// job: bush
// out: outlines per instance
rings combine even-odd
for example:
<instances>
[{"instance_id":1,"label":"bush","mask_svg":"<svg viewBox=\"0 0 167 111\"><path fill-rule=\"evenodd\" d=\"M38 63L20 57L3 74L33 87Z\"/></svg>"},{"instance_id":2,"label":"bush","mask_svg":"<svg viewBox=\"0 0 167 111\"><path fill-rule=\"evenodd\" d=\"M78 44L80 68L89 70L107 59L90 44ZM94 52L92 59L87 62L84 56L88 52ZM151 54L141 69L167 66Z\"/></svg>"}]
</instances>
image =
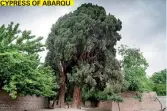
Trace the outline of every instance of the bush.
<instances>
[{"instance_id":1,"label":"bush","mask_svg":"<svg viewBox=\"0 0 167 111\"><path fill-rule=\"evenodd\" d=\"M104 92L99 92L97 96L98 101L99 100L103 100L101 101L106 100L108 99L108 94L107 93L103 91Z\"/></svg>"},{"instance_id":2,"label":"bush","mask_svg":"<svg viewBox=\"0 0 167 111\"><path fill-rule=\"evenodd\" d=\"M93 101L97 100L97 92L93 89L95 88L89 89L91 90L86 90L86 88L83 88L82 95L82 100L85 101L90 100L88 101Z\"/></svg>"},{"instance_id":3,"label":"bush","mask_svg":"<svg viewBox=\"0 0 167 111\"><path fill-rule=\"evenodd\" d=\"M155 84L154 89L152 90L156 91L157 95L160 96L166 96L166 84Z\"/></svg>"}]
</instances>

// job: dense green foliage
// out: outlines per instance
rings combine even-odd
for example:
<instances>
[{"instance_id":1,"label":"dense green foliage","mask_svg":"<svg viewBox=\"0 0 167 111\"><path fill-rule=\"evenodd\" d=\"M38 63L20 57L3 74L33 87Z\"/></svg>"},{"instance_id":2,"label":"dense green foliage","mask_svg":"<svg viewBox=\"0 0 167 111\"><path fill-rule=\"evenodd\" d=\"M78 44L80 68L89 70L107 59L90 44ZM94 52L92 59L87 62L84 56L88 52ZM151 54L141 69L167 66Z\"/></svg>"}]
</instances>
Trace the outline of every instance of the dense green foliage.
<instances>
[{"instance_id":1,"label":"dense green foliage","mask_svg":"<svg viewBox=\"0 0 167 111\"><path fill-rule=\"evenodd\" d=\"M83 88L83 93L82 98L83 96L83 101L89 100L90 101L106 101L106 100L118 102L123 102L123 100L121 96L120 97L118 92L114 92L113 90L117 88L106 87L103 91L98 91L93 88L89 90L86 90L86 88Z\"/></svg>"},{"instance_id":2,"label":"dense green foliage","mask_svg":"<svg viewBox=\"0 0 167 111\"><path fill-rule=\"evenodd\" d=\"M161 84L166 84L166 69L165 69L163 70L162 70L153 74L151 78L151 79L154 83Z\"/></svg>"},{"instance_id":3,"label":"dense green foliage","mask_svg":"<svg viewBox=\"0 0 167 111\"><path fill-rule=\"evenodd\" d=\"M166 69L163 70L155 73L154 73L152 77L151 78L151 79L154 83L154 89L153 90L157 92L157 95L164 96L166 95Z\"/></svg>"},{"instance_id":4,"label":"dense green foliage","mask_svg":"<svg viewBox=\"0 0 167 111\"><path fill-rule=\"evenodd\" d=\"M166 84L154 84L154 86L153 90L156 91L157 95L162 96L166 96Z\"/></svg>"},{"instance_id":5,"label":"dense green foliage","mask_svg":"<svg viewBox=\"0 0 167 111\"><path fill-rule=\"evenodd\" d=\"M124 72L124 77L125 79L129 84L128 90L131 91L137 91L141 92L146 91L151 91L153 87L153 83L146 77L146 70L148 66L148 64L146 60L142 54L139 49L134 48L130 48L126 46L120 45L122 46L118 49L119 51L119 53L122 57L122 62L121 60L123 70Z\"/></svg>"},{"instance_id":6,"label":"dense green foliage","mask_svg":"<svg viewBox=\"0 0 167 111\"><path fill-rule=\"evenodd\" d=\"M12 98L16 98L18 94L23 96L28 95L47 96L51 96L55 94L54 89L56 89L57 85L55 83L55 78L52 71L49 67L44 67L44 65L40 64L40 59L38 53L38 52L43 51L44 45L39 42L43 39L41 37L37 38L34 36L32 36L30 31L25 31L21 32L18 28L19 26L18 24L14 25L13 22L6 27L3 24L0 28L0 87L4 90L9 93L9 94Z\"/></svg>"},{"instance_id":7,"label":"dense green foliage","mask_svg":"<svg viewBox=\"0 0 167 111\"><path fill-rule=\"evenodd\" d=\"M113 95L109 97L108 96L108 100L116 102L123 102L123 98L121 96L117 95Z\"/></svg>"},{"instance_id":8,"label":"dense green foliage","mask_svg":"<svg viewBox=\"0 0 167 111\"><path fill-rule=\"evenodd\" d=\"M52 26L51 32L47 40L47 47L49 51L46 58L46 63L50 65L56 72L60 66L60 62L64 64L64 68L68 78L66 82L68 84L72 84L73 86L82 87L86 86L88 88L87 91L91 90L92 88L96 91L103 91L106 86L108 82L112 88L118 88L114 85L121 87L123 79L121 70L120 65L117 59L115 58L116 54L116 50L114 47L121 38L118 32L122 29L122 24L120 20L115 18L113 15L107 14L104 8L100 6L89 4L84 4L79 7L75 11L65 15L63 17L59 18L57 22ZM60 69L58 73L61 73Z\"/></svg>"}]
</instances>

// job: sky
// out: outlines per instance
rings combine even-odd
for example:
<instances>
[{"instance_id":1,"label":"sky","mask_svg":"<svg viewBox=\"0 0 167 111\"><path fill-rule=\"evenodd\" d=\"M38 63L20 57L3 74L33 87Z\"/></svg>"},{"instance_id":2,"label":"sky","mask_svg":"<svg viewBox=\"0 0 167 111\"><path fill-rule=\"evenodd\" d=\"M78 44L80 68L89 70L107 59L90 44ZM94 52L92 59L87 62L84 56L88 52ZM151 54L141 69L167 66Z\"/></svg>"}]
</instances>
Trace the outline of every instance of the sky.
<instances>
[{"instance_id":1,"label":"sky","mask_svg":"<svg viewBox=\"0 0 167 111\"><path fill-rule=\"evenodd\" d=\"M74 10L79 6L84 3L91 3L96 4L102 6L106 9L106 12L111 14L118 18L122 21L122 29L120 33L122 37L121 41L118 42L116 47L122 44L132 47L140 48L141 51L149 64L147 71L147 75L150 76L155 72L159 71L166 68L166 43L165 45L166 39L166 0L75 0L75 6L69 7L12 7L0 7L0 25L4 24L8 24L13 21L15 23L20 23L20 29L25 30L31 30L33 35L40 36L44 37L43 43L47 38L49 33L52 26L52 24L56 23L57 19L65 14L70 12ZM46 51L41 53L40 52L41 57L41 61L44 61L46 55ZM120 58L118 55L117 57L119 60Z\"/></svg>"}]
</instances>

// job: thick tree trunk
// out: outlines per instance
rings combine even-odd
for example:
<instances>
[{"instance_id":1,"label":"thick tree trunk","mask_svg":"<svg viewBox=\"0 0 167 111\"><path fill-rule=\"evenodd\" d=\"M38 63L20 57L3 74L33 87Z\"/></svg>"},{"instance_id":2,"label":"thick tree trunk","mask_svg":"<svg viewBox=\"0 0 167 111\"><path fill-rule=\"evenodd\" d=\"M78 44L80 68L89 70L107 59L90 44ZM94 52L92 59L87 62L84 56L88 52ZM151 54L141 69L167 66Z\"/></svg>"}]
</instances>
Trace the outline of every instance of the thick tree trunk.
<instances>
[{"instance_id":1,"label":"thick tree trunk","mask_svg":"<svg viewBox=\"0 0 167 111\"><path fill-rule=\"evenodd\" d=\"M65 84L62 84L60 87L59 95L58 106L60 108L64 108L64 104L65 94Z\"/></svg>"},{"instance_id":2,"label":"thick tree trunk","mask_svg":"<svg viewBox=\"0 0 167 111\"><path fill-rule=\"evenodd\" d=\"M60 63L60 77L61 75L60 80L61 81L60 84L59 94L58 105L59 108L64 108L65 92L66 82L65 84L66 76L64 70L64 65L61 61Z\"/></svg>"},{"instance_id":3,"label":"thick tree trunk","mask_svg":"<svg viewBox=\"0 0 167 111\"><path fill-rule=\"evenodd\" d=\"M82 109L81 108L81 89L79 87L75 87L74 90L73 95L72 108Z\"/></svg>"}]
</instances>

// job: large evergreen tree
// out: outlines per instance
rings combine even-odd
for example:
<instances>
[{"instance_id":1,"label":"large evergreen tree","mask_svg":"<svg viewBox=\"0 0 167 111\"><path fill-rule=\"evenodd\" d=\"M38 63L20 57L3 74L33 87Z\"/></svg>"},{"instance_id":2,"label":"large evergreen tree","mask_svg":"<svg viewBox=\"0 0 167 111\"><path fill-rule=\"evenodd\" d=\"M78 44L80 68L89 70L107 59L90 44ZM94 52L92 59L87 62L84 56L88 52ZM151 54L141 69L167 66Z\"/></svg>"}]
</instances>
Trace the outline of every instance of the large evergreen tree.
<instances>
[{"instance_id":1,"label":"large evergreen tree","mask_svg":"<svg viewBox=\"0 0 167 111\"><path fill-rule=\"evenodd\" d=\"M94 87L98 90L102 90L106 87L106 83L110 83L111 85L118 84L122 82L122 76L120 68L119 62L115 59L116 51L114 47L121 38L118 32L122 28L120 20L115 18L113 15L107 14L104 8L100 6L89 4L84 4L79 7L75 11L65 15L63 17L59 18L57 22L53 25L50 33L46 43L47 43L48 53L46 59L46 63L50 65L60 77L60 81L59 102L58 101L59 107L62 107L64 103L64 99L65 89L66 83L70 82L74 86L73 101L73 107L79 107L80 105L81 94L80 94L82 85L86 85L90 87Z\"/></svg>"},{"instance_id":2,"label":"large evergreen tree","mask_svg":"<svg viewBox=\"0 0 167 111\"><path fill-rule=\"evenodd\" d=\"M19 30L19 24L14 25L14 23L10 23L6 28L3 24L0 28L0 88L9 93L9 94L12 98L16 98L18 94L22 96L29 95L46 96L50 96L55 95L55 91L53 91L54 89L58 87L55 83L55 76L54 76L52 71L49 67L45 67L40 63L40 59L38 53L38 52L43 51L44 45L39 42L43 39L40 37L38 38L32 35L30 31L23 31Z\"/></svg>"}]
</instances>

